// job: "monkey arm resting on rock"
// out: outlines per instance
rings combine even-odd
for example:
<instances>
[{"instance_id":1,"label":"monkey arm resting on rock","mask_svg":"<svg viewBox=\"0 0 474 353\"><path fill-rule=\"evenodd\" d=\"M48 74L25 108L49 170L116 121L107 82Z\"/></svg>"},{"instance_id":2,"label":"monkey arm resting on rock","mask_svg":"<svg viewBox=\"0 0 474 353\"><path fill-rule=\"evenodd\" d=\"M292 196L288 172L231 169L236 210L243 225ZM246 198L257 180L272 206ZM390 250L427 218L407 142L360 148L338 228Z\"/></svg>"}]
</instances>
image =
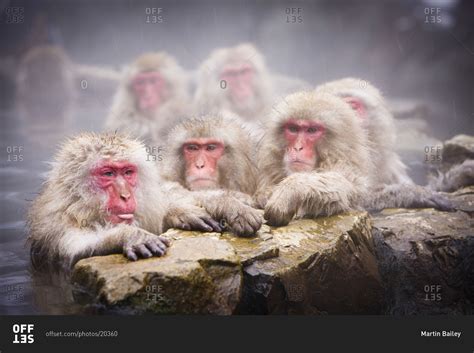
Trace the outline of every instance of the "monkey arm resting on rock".
<instances>
[{"instance_id":1,"label":"monkey arm resting on rock","mask_svg":"<svg viewBox=\"0 0 474 353\"><path fill-rule=\"evenodd\" d=\"M115 253L122 253L130 260L164 255L169 242L159 235L163 230L163 225L187 229L202 229L201 222L209 222L209 215L201 208L197 207L191 198L171 202L169 193L164 189L155 164L148 161L145 147L141 142L116 134L103 134L85 133L72 138L65 142L57 154L51 170L40 194L34 201L29 211L28 220L29 235L27 240L31 246L32 263L36 268L61 266L69 269L78 260L85 257Z\"/></svg>"},{"instance_id":2,"label":"monkey arm resting on rock","mask_svg":"<svg viewBox=\"0 0 474 353\"><path fill-rule=\"evenodd\" d=\"M194 224L195 229L210 232L222 232L228 227L230 231L239 236L247 237L255 235L260 228L263 222L261 211L255 209L249 205L247 197L240 199L235 196L239 196L237 192L217 189L213 190L191 191L185 188L176 182L167 182L166 187L175 195L179 195L185 198L192 198L197 204L190 207L203 209L204 215L194 223L188 220L188 224ZM172 217L167 217L164 224L165 229L169 227L168 223L172 222L176 225L180 224L179 218L182 216L175 215ZM181 211L185 208L180 207Z\"/></svg>"},{"instance_id":3,"label":"monkey arm resting on rock","mask_svg":"<svg viewBox=\"0 0 474 353\"><path fill-rule=\"evenodd\" d=\"M286 225L296 216L300 213L305 217L315 217L340 213L350 210L357 193L352 183L340 173L334 172L311 172L307 173L297 173L289 176L273 188L272 195L266 203L264 216L270 225L277 226Z\"/></svg>"},{"instance_id":4,"label":"monkey arm resting on rock","mask_svg":"<svg viewBox=\"0 0 474 353\"><path fill-rule=\"evenodd\" d=\"M373 166L371 162L366 134L358 122L355 114L347 104L339 98L331 95L312 92L299 92L286 97L275 109L262 140L258 154L258 167L261 173L255 198L257 205L264 208L264 215L270 225L286 225L295 217L316 217L322 215L328 216L359 207L359 198L369 190Z\"/></svg>"},{"instance_id":5,"label":"monkey arm resting on rock","mask_svg":"<svg viewBox=\"0 0 474 353\"><path fill-rule=\"evenodd\" d=\"M388 185L383 185L368 193L362 202L362 207L370 211L375 212L380 211L386 208L434 208L443 211L455 211L454 206L450 200L440 193L433 191L429 188L413 184L392 184Z\"/></svg>"}]
</instances>

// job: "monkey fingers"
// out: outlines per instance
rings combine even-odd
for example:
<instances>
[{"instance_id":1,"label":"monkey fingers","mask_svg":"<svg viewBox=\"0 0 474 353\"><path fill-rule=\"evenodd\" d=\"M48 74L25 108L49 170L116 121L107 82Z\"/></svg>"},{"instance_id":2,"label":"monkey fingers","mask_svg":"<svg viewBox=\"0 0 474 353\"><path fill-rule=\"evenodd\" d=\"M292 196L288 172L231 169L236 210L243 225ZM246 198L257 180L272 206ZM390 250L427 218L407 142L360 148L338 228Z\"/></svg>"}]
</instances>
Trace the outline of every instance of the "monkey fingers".
<instances>
[{"instance_id":1,"label":"monkey fingers","mask_svg":"<svg viewBox=\"0 0 474 353\"><path fill-rule=\"evenodd\" d=\"M163 256L166 252L167 248L170 244L166 238L149 233L145 233L143 234L138 234L127 241L124 247L123 253L129 260L134 261L138 260L138 258L149 258L153 256Z\"/></svg>"},{"instance_id":2,"label":"monkey fingers","mask_svg":"<svg viewBox=\"0 0 474 353\"><path fill-rule=\"evenodd\" d=\"M165 249L170 246L170 242L168 238L161 236L156 237L158 238L160 242L157 244L161 244L159 245L162 246L164 245Z\"/></svg>"},{"instance_id":3,"label":"monkey fingers","mask_svg":"<svg viewBox=\"0 0 474 353\"><path fill-rule=\"evenodd\" d=\"M430 195L427 201L430 206L441 211L451 212L455 212L456 210L455 206L452 201L443 195L438 193L433 193L435 194Z\"/></svg>"},{"instance_id":4,"label":"monkey fingers","mask_svg":"<svg viewBox=\"0 0 474 353\"><path fill-rule=\"evenodd\" d=\"M160 244L162 242L158 241L156 242L150 241L145 244L148 249L153 255L160 256L164 255L164 254L166 251L166 247Z\"/></svg>"},{"instance_id":5,"label":"monkey fingers","mask_svg":"<svg viewBox=\"0 0 474 353\"><path fill-rule=\"evenodd\" d=\"M198 216L194 215L187 215L185 220L181 223L188 229L203 231L210 232L214 231L217 232L221 232L222 228L220 227L219 223L214 220L209 216L205 215Z\"/></svg>"},{"instance_id":6,"label":"monkey fingers","mask_svg":"<svg viewBox=\"0 0 474 353\"><path fill-rule=\"evenodd\" d=\"M123 253L128 259L132 261L136 261L138 260L138 256L136 255L134 250L132 246L127 246L125 247L124 248Z\"/></svg>"},{"instance_id":7,"label":"monkey fingers","mask_svg":"<svg viewBox=\"0 0 474 353\"><path fill-rule=\"evenodd\" d=\"M254 236L261 226L263 222L260 215L257 211L250 207L246 206L246 207L232 215L232 217L229 217L228 222L232 232L241 237L249 237Z\"/></svg>"},{"instance_id":8,"label":"monkey fingers","mask_svg":"<svg viewBox=\"0 0 474 353\"><path fill-rule=\"evenodd\" d=\"M213 219L202 209L197 207L185 210L177 214L171 214L166 217L166 224L165 228L176 228L186 230L194 230L210 232L221 232L222 230L218 222Z\"/></svg>"},{"instance_id":9,"label":"monkey fingers","mask_svg":"<svg viewBox=\"0 0 474 353\"><path fill-rule=\"evenodd\" d=\"M273 195L268 201L265 207L264 212L264 217L269 225L274 226L283 226L288 225L293 218L296 214L297 208L296 202L293 201L295 195L287 194L293 192L288 190L293 190L290 188L286 189L282 184L276 191Z\"/></svg>"},{"instance_id":10,"label":"monkey fingers","mask_svg":"<svg viewBox=\"0 0 474 353\"><path fill-rule=\"evenodd\" d=\"M153 256L152 254L145 245L146 244L137 244L139 245L135 245L134 248L135 253L144 258L149 258Z\"/></svg>"}]
</instances>

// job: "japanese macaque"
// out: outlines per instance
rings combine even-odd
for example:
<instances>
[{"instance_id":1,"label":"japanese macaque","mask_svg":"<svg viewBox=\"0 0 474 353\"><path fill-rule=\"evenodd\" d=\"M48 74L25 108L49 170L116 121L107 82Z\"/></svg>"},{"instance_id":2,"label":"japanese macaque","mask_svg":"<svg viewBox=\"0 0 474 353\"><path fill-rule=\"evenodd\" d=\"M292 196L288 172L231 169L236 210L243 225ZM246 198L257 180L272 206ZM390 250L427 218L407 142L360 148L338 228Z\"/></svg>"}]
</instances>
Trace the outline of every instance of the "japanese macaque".
<instances>
[{"instance_id":1,"label":"japanese macaque","mask_svg":"<svg viewBox=\"0 0 474 353\"><path fill-rule=\"evenodd\" d=\"M186 74L173 58L165 53L148 53L141 56L134 61L125 74L114 98L113 104L105 125L107 129L127 132L148 142L157 142L164 137L172 125L187 114L188 91Z\"/></svg>"},{"instance_id":2,"label":"japanese macaque","mask_svg":"<svg viewBox=\"0 0 474 353\"><path fill-rule=\"evenodd\" d=\"M288 224L294 217L307 217L328 216L354 209L364 208L367 204L379 208L394 207L394 203L401 206L405 203L417 207L431 206L436 200L430 193L427 198L421 193L394 196L389 190L373 198L372 194L378 186L376 166L371 157L371 151L366 132L358 120L358 116L345 101L334 95L315 92L300 92L289 96L276 106L261 144L258 159L260 178L257 192L255 196L257 204L265 210L264 215L270 225L277 226Z\"/></svg>"},{"instance_id":3,"label":"japanese macaque","mask_svg":"<svg viewBox=\"0 0 474 353\"><path fill-rule=\"evenodd\" d=\"M57 154L51 170L42 190L31 206L28 219L29 233L28 240L31 246L32 264L37 268L54 264L58 264L68 269L81 258L114 253L122 253L130 260L165 255L169 242L160 235L165 228L174 227L185 229L213 230L217 225L202 208L195 206L190 198L171 201L164 190L155 164L147 161L145 147L138 141L116 134L98 134L86 133L67 140Z\"/></svg>"},{"instance_id":4,"label":"japanese macaque","mask_svg":"<svg viewBox=\"0 0 474 353\"><path fill-rule=\"evenodd\" d=\"M197 87L195 98L196 110L205 113L222 110L227 110L236 114L247 121L254 122L262 118L265 111L271 103L272 91L270 80L263 57L257 49L251 44L241 44L234 47L217 49L212 52L208 59L203 62L199 69Z\"/></svg>"},{"instance_id":5,"label":"japanese macaque","mask_svg":"<svg viewBox=\"0 0 474 353\"><path fill-rule=\"evenodd\" d=\"M260 212L251 207L252 201L251 195L256 191L256 167L254 163L254 156L255 144L250 133L242 126L242 122L235 116L225 115L209 115L201 118L190 119L179 124L171 132L168 139L168 145L171 160L169 161L165 179L178 184L181 190L186 189L201 202L201 206L216 220L220 221L221 225L228 226L232 232L240 236L253 236L261 226L263 220Z\"/></svg>"},{"instance_id":6,"label":"japanese macaque","mask_svg":"<svg viewBox=\"0 0 474 353\"><path fill-rule=\"evenodd\" d=\"M255 196L257 204L265 210L264 215L270 225L277 226L286 225L295 217L307 217L328 216L356 208L367 193L372 183L370 172L373 168L365 132L358 122L355 114L345 102L335 96L310 92L300 92L288 96L276 106L270 119L258 155L258 164L260 178L257 192Z\"/></svg>"},{"instance_id":7,"label":"japanese macaque","mask_svg":"<svg viewBox=\"0 0 474 353\"><path fill-rule=\"evenodd\" d=\"M29 50L20 61L16 78L17 84L17 105L22 126L28 139L39 143L50 142L58 138L71 128L72 114L77 93L71 63L64 50L59 47L50 45L42 45Z\"/></svg>"},{"instance_id":8,"label":"japanese macaque","mask_svg":"<svg viewBox=\"0 0 474 353\"><path fill-rule=\"evenodd\" d=\"M387 103L377 88L363 79L345 78L320 85L315 92L332 94L343 99L353 110L356 114L360 124L366 132L370 158L375 168L371 196L365 198L365 207L372 210L379 210L389 207L434 207L443 210L451 210L450 202L441 195L433 192L427 188L416 185L408 175L406 166L395 151L396 131L393 117L387 107Z\"/></svg>"},{"instance_id":9,"label":"japanese macaque","mask_svg":"<svg viewBox=\"0 0 474 353\"><path fill-rule=\"evenodd\" d=\"M371 159L376 167L377 171L375 182L381 184L408 183L413 183L406 171L407 168L395 151L396 133L393 116L388 109L385 101L378 89L366 81L361 79L348 78L332 81L316 87L316 92L323 92L336 95L348 103L357 114L361 126L366 130L370 149Z\"/></svg>"}]
</instances>

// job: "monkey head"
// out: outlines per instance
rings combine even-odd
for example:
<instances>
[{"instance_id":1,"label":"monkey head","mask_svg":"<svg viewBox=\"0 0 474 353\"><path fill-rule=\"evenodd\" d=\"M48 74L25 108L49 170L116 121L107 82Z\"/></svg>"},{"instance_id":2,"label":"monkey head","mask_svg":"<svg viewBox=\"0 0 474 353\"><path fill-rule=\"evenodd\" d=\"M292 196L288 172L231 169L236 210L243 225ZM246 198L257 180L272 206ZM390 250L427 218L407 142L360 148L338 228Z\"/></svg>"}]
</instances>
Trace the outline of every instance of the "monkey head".
<instances>
[{"instance_id":1,"label":"monkey head","mask_svg":"<svg viewBox=\"0 0 474 353\"><path fill-rule=\"evenodd\" d=\"M366 80L354 78L347 78L333 81L321 85L316 88L316 92L322 92L335 95L341 98L348 103L351 108L356 112L363 126L367 126L375 120L381 109L385 109L385 103L380 91Z\"/></svg>"},{"instance_id":2,"label":"monkey head","mask_svg":"<svg viewBox=\"0 0 474 353\"><path fill-rule=\"evenodd\" d=\"M256 71L254 65L244 61L240 61L242 62L230 63L223 67L220 73L220 79L224 81L228 88L228 97L235 105L243 105L254 97L256 88L254 83Z\"/></svg>"},{"instance_id":3,"label":"monkey head","mask_svg":"<svg viewBox=\"0 0 474 353\"><path fill-rule=\"evenodd\" d=\"M334 165L343 161L350 159L353 154L359 151L363 156L366 151L362 148L365 141L365 136L357 120L356 116L349 106L340 99L334 96L326 94L319 94L312 92L300 92L288 96L275 107L266 139L273 139L274 142L263 142L263 153L269 155L258 160L278 160L282 164L285 175L301 172L307 172L330 165Z\"/></svg>"},{"instance_id":4,"label":"monkey head","mask_svg":"<svg viewBox=\"0 0 474 353\"><path fill-rule=\"evenodd\" d=\"M234 47L217 49L211 53L210 57L202 64L199 73L199 85L197 89L196 98L199 105L204 101L212 108L226 109L233 111L242 116L246 117L263 108L269 99L271 88L269 84L269 76L264 59L260 52L252 44L241 44Z\"/></svg>"},{"instance_id":5,"label":"monkey head","mask_svg":"<svg viewBox=\"0 0 474 353\"><path fill-rule=\"evenodd\" d=\"M168 55L164 53L148 53L139 57L131 66L126 78L129 93L133 98L135 109L146 116L151 116L163 106L171 96L175 96L178 90L182 90L184 74L175 61Z\"/></svg>"},{"instance_id":6,"label":"monkey head","mask_svg":"<svg viewBox=\"0 0 474 353\"><path fill-rule=\"evenodd\" d=\"M252 145L249 133L244 128L238 118L227 113L206 116L187 120L176 126L169 135L168 142L174 158L170 166L171 178L191 190L213 189L222 188L246 192L255 187L255 167L251 161Z\"/></svg>"},{"instance_id":7,"label":"monkey head","mask_svg":"<svg viewBox=\"0 0 474 353\"><path fill-rule=\"evenodd\" d=\"M145 189L149 193L154 182L158 182L155 168L149 163L145 163L146 159L145 147L139 142L117 134L102 134L84 133L65 142L56 157L55 166L51 172L50 184L55 184L63 198L61 204L66 214L73 223L81 225L90 225L96 222L102 225L109 224L113 225L121 223L128 224L133 224L139 221L144 205Z\"/></svg>"}]
</instances>

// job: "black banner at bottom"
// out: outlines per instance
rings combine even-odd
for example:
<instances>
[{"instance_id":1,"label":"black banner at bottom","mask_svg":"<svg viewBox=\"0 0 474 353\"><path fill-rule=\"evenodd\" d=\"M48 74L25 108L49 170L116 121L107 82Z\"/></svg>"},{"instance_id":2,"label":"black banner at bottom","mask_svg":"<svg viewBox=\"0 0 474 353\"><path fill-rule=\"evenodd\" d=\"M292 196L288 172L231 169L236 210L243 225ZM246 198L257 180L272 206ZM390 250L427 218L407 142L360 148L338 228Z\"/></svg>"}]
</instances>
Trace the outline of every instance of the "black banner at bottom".
<instances>
[{"instance_id":1,"label":"black banner at bottom","mask_svg":"<svg viewBox=\"0 0 474 353\"><path fill-rule=\"evenodd\" d=\"M21 352L103 352L104 349L116 352L129 351L179 351L192 349L197 352L237 350L253 351L261 347L266 351L296 351L305 350L325 352L354 352L358 351L371 352L474 352L474 316L451 317L445 316L419 317L357 316L246 316L221 317L199 316L135 316L131 317L113 316L2 316L0 320L0 353Z\"/></svg>"}]
</instances>

